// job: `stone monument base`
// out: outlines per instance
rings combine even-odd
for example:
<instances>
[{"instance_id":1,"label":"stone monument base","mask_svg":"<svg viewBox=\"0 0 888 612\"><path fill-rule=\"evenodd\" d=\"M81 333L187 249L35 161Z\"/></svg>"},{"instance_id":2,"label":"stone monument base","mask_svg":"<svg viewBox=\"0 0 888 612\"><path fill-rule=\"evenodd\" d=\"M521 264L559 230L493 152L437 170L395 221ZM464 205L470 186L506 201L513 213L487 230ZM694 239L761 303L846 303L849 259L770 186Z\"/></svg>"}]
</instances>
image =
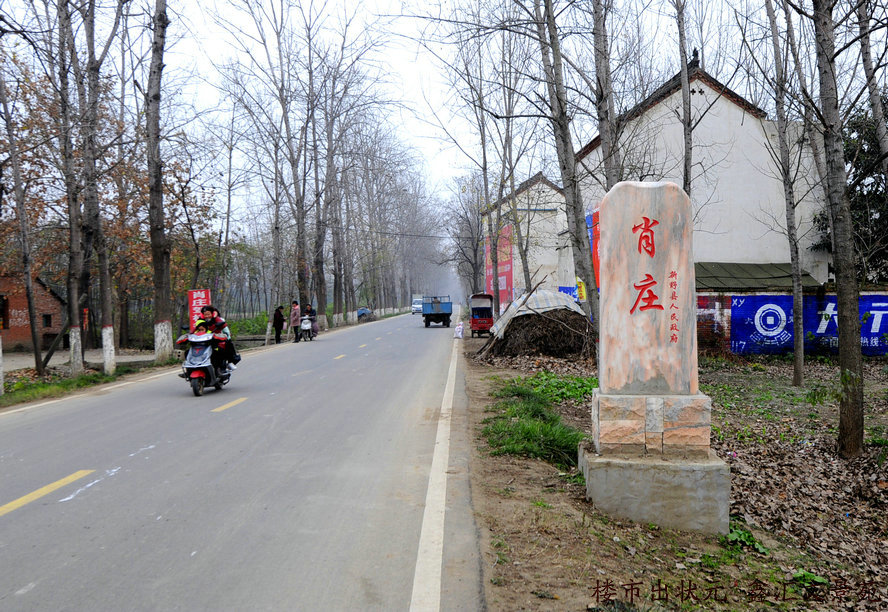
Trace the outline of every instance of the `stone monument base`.
<instances>
[{"instance_id":1,"label":"stone monument base","mask_svg":"<svg viewBox=\"0 0 888 612\"><path fill-rule=\"evenodd\" d=\"M711 399L704 394L684 395L621 395L603 394L595 388L591 402L592 442L595 451L603 455L658 455L699 459L706 459L710 456L711 408Z\"/></svg>"},{"instance_id":2,"label":"stone monument base","mask_svg":"<svg viewBox=\"0 0 888 612\"><path fill-rule=\"evenodd\" d=\"M595 504L596 508L611 516L641 523L652 523L665 527L707 533L727 534L729 530L730 474L728 466L711 451L707 458L672 460L659 456L601 456L587 449L582 442L579 449L579 466L585 477L587 498Z\"/></svg>"}]
</instances>

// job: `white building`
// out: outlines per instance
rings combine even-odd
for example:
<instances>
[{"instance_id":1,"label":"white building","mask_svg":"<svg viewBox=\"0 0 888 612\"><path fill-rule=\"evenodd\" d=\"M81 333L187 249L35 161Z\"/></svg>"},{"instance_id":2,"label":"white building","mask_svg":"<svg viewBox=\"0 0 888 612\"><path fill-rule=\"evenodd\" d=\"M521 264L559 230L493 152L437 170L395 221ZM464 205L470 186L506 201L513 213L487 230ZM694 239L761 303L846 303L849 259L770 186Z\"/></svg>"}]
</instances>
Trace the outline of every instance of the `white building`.
<instances>
[{"instance_id":1,"label":"white building","mask_svg":"<svg viewBox=\"0 0 888 612\"><path fill-rule=\"evenodd\" d=\"M527 291L518 244L518 233L514 221L515 213L520 223L520 233L526 247L531 286L558 292L559 282L559 249L563 240L560 236L567 228L563 190L539 173L517 186L513 195L505 197L491 206L484 214L484 229L486 234L488 226L488 215L495 215L498 206L504 228L501 232L498 267L498 283L503 310L511 300ZM491 292L492 266L488 253L486 259L486 290Z\"/></svg>"},{"instance_id":2,"label":"white building","mask_svg":"<svg viewBox=\"0 0 888 612\"><path fill-rule=\"evenodd\" d=\"M700 68L696 56L688 65L693 121L693 176L690 193L695 215L693 254L697 264L732 264L731 272L752 277L773 275L776 282L762 285L783 285L790 257L786 228L786 212L783 187L777 168L777 132L775 122L768 120L764 111L731 90ZM620 117L621 131L618 139L623 179L638 181L670 181L682 186L684 139L680 119L682 102L680 76L676 75L646 99ZM792 157L803 161L795 186L797 204L796 213L801 268L820 284L827 280L829 255L824 251L815 252L809 248L818 238L812 226L813 216L824 208L823 191L813 185L814 172L810 152L800 135L791 139L797 148ZM600 141L597 137L577 153L585 209L591 214L605 194Z\"/></svg>"}]
</instances>

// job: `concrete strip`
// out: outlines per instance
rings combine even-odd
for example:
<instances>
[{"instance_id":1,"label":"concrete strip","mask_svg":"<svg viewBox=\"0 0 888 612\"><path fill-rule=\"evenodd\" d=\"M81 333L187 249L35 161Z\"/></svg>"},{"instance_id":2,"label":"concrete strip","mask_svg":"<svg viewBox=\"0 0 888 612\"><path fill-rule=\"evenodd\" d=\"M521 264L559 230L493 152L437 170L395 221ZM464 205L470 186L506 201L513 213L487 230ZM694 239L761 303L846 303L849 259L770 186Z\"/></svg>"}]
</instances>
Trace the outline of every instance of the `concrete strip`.
<instances>
[{"instance_id":1,"label":"concrete strip","mask_svg":"<svg viewBox=\"0 0 888 612\"><path fill-rule=\"evenodd\" d=\"M450 431L459 343L453 342L450 365L439 417L434 454L432 460L415 570L410 608L411 612L436 612L440 610L441 578L444 538L444 524L446 505L447 471L449 462Z\"/></svg>"}]
</instances>

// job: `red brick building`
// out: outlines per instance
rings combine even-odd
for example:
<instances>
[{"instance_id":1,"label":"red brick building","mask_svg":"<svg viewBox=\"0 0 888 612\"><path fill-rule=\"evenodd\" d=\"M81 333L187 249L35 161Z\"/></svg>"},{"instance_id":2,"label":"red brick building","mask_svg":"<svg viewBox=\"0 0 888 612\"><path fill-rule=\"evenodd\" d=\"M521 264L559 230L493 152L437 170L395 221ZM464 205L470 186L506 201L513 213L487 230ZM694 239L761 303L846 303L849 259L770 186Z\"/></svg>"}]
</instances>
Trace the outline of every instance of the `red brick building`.
<instances>
[{"instance_id":1,"label":"red brick building","mask_svg":"<svg viewBox=\"0 0 888 612\"><path fill-rule=\"evenodd\" d=\"M31 350L31 331L28 316L28 309L23 280L19 277L0 276L0 333L4 350ZM53 340L61 331L64 308L64 299L38 278L33 285L38 331L42 349L46 349Z\"/></svg>"}]
</instances>

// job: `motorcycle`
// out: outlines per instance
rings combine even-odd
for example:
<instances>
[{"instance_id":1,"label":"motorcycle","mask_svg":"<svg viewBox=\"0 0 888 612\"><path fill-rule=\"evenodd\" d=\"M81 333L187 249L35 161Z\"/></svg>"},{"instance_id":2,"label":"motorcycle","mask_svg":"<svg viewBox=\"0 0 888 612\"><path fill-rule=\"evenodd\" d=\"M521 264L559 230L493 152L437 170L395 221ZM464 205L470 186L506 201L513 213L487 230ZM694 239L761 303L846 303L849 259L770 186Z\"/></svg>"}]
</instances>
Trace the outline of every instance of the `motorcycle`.
<instances>
[{"instance_id":1,"label":"motorcycle","mask_svg":"<svg viewBox=\"0 0 888 612\"><path fill-rule=\"evenodd\" d=\"M308 341L313 339L312 321L311 317L307 315L303 315L300 321L299 336L300 340Z\"/></svg>"},{"instance_id":2,"label":"motorcycle","mask_svg":"<svg viewBox=\"0 0 888 612\"><path fill-rule=\"evenodd\" d=\"M231 374L226 361L222 361L218 368L213 366L212 357L214 347L224 343L226 339L225 335L212 333L198 334L188 333L182 335L175 343L180 344L189 343L190 345L182 365L183 371L179 376L189 382L195 396L202 396L205 386L212 386L219 390L230 381Z\"/></svg>"}]
</instances>

